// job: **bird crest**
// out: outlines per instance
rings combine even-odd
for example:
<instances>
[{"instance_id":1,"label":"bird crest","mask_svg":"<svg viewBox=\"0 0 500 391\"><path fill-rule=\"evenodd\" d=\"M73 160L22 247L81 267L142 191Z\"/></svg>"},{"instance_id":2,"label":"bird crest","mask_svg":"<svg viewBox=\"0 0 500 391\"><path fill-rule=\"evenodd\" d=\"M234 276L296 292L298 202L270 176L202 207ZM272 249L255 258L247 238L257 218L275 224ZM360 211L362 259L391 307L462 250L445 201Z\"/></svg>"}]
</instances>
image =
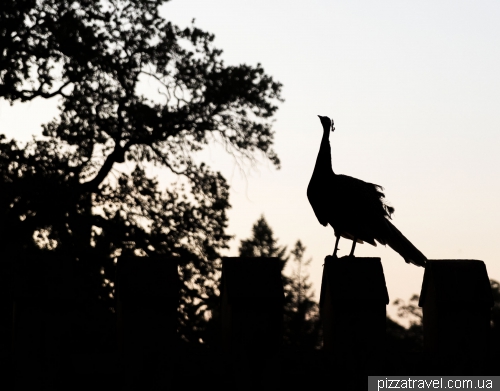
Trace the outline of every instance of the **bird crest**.
<instances>
[{"instance_id":1,"label":"bird crest","mask_svg":"<svg viewBox=\"0 0 500 391\"><path fill-rule=\"evenodd\" d=\"M322 116L318 115L319 118L324 129L324 130L328 129L332 131L332 132L335 130L334 123L333 119L330 119L330 118L326 116Z\"/></svg>"}]
</instances>

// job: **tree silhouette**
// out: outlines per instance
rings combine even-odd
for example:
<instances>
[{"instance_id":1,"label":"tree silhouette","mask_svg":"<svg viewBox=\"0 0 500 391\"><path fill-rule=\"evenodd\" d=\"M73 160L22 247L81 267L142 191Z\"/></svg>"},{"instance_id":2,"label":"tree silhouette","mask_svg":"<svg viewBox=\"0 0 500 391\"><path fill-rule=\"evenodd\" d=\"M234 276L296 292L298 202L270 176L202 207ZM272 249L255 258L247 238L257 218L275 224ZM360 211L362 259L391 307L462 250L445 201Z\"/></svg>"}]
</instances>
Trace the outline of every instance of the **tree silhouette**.
<instances>
[{"instance_id":1,"label":"tree silhouette","mask_svg":"<svg viewBox=\"0 0 500 391\"><path fill-rule=\"evenodd\" d=\"M397 314L399 319L408 319L409 323L408 327L403 327L402 325L388 317L387 318L386 326L387 346L389 351L408 352L418 352L423 351L423 335L422 310L418 305L419 295L415 294L406 302L401 299L397 299L392 303L398 307L398 311Z\"/></svg>"},{"instance_id":2,"label":"tree silhouette","mask_svg":"<svg viewBox=\"0 0 500 391\"><path fill-rule=\"evenodd\" d=\"M24 145L0 135L0 231L6 252L10 254L36 250L63 251L75 258L87 258L92 264L96 280L102 289L101 298L112 296L113 258L125 252L140 255L163 254L179 258L182 279L181 328L184 339L198 341L210 300L214 300L215 276L220 265L219 251L227 246L228 185L221 174L196 161L195 154L212 141L220 143L240 162L253 161L259 152L279 168L279 160L272 148L274 134L271 128L271 119L281 98L281 85L266 74L260 65L227 66L221 58L222 51L213 45L214 36L194 26L181 28L162 18L158 11L164 0L139 1L127 0L85 1L27 0L4 4L0 17L0 97L11 103L53 98L59 101L59 115L43 127L43 136ZM164 168L174 183L163 191L147 169L154 165ZM158 93L143 93L145 82L154 86Z\"/></svg>"},{"instance_id":3,"label":"tree silhouette","mask_svg":"<svg viewBox=\"0 0 500 391\"><path fill-rule=\"evenodd\" d=\"M263 214L252 227L252 237L245 240L241 240L239 251L239 257L275 257L280 259L283 268L290 257L286 255L287 250L286 246L278 246L276 237L275 238L272 230L265 219Z\"/></svg>"},{"instance_id":4,"label":"tree silhouette","mask_svg":"<svg viewBox=\"0 0 500 391\"><path fill-rule=\"evenodd\" d=\"M319 343L319 312L317 303L313 302L312 284L308 281L309 277L306 269L312 260L303 261L305 248L298 239L292 251L287 254L287 246L278 246L278 240L274 237L274 233L262 215L253 226L251 239L241 240L239 251L240 257L275 257L280 260L282 267L282 279L285 296L284 313L284 344L290 346L315 348ZM291 258L294 264L291 275L287 276L284 270Z\"/></svg>"},{"instance_id":5,"label":"tree silhouette","mask_svg":"<svg viewBox=\"0 0 500 391\"><path fill-rule=\"evenodd\" d=\"M319 309L318 303L314 301L313 285L309 280L309 276L307 269L313 259L311 258L304 262L304 254L306 249L298 239L294 247L291 251L292 273L290 279L290 283L286 290L290 298L285 305L285 324L289 325L285 331L285 343L290 346L302 348L315 348L319 347L321 343Z\"/></svg>"}]
</instances>

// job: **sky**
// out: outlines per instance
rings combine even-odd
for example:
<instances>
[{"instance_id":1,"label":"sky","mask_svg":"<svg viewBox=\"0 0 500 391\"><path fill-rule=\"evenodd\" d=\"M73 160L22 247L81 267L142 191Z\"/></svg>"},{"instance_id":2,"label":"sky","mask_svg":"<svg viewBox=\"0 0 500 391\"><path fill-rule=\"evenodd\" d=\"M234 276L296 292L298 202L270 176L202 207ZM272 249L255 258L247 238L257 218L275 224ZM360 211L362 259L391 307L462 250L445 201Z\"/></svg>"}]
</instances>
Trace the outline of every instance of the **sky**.
<instances>
[{"instance_id":1,"label":"sky","mask_svg":"<svg viewBox=\"0 0 500 391\"><path fill-rule=\"evenodd\" d=\"M396 209L392 223L430 259L477 259L485 262L490 278L500 280L500 152L500 1L342 1L212 0L171 0L162 9L163 16L181 26L189 26L194 17L196 26L215 34L215 45L223 50L224 62L229 65L261 63L266 72L282 83L284 100L274 118L275 148L281 160L280 171L260 156L258 165L240 170L232 159L214 144L204 152L203 159L213 168L222 172L231 186L228 234L236 235L226 256L237 256L240 240L250 237L252 224L263 214L281 244L291 248L299 238L307 248L306 258L314 258L309 271L318 298L320 290L323 259L334 251L334 229L319 224L307 200L306 191L314 166L322 135L318 114L333 117L336 129L330 138L333 171L384 186L387 201ZM391 301L420 293L424 269L406 263L399 255L388 247L364 244L356 246L356 256L381 257ZM0 132L23 141L40 132L40 125L56 115L56 101L36 101L12 106L0 101ZM339 255L348 255L351 245L350 241L341 238Z\"/></svg>"}]
</instances>

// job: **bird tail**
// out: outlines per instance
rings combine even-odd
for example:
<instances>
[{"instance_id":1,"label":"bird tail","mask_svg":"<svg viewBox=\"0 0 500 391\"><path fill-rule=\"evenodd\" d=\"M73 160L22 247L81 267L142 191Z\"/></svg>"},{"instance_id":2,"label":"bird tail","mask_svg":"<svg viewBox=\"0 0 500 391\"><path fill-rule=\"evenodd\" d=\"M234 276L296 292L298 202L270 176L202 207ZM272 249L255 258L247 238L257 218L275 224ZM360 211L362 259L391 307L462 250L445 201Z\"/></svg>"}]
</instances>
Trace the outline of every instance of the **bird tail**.
<instances>
[{"instance_id":1,"label":"bird tail","mask_svg":"<svg viewBox=\"0 0 500 391\"><path fill-rule=\"evenodd\" d=\"M387 219L386 222L388 229L388 234L386 237L386 242L389 246L403 257L407 263L411 263L418 266L425 267L427 259L396 227Z\"/></svg>"}]
</instances>

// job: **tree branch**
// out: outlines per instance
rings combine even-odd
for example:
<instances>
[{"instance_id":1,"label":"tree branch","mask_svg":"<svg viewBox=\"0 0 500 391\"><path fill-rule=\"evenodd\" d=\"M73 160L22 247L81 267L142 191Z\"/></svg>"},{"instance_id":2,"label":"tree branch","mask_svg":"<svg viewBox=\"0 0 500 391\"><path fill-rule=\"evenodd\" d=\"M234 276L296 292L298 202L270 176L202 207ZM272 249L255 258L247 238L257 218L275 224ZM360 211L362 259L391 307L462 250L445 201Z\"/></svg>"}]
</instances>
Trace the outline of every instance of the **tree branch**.
<instances>
[{"instance_id":1,"label":"tree branch","mask_svg":"<svg viewBox=\"0 0 500 391\"><path fill-rule=\"evenodd\" d=\"M129 140L124 147L120 146L119 142L116 142L115 147L112 153L107 156L106 159L95 177L89 181L82 184L82 192L96 192L97 188L103 181L107 176L111 170L115 162L120 163L124 163L124 155L129 149L133 143Z\"/></svg>"},{"instance_id":2,"label":"tree branch","mask_svg":"<svg viewBox=\"0 0 500 391\"><path fill-rule=\"evenodd\" d=\"M62 90L66 87L72 82L69 81L64 84L57 90L53 92L50 93L42 92L43 84L35 91L26 90L22 90L20 91L21 101L25 102L26 101L31 100L35 98L40 96L41 97L47 99L51 98L57 95L63 95ZM27 95L27 94L31 94L32 95Z\"/></svg>"}]
</instances>

